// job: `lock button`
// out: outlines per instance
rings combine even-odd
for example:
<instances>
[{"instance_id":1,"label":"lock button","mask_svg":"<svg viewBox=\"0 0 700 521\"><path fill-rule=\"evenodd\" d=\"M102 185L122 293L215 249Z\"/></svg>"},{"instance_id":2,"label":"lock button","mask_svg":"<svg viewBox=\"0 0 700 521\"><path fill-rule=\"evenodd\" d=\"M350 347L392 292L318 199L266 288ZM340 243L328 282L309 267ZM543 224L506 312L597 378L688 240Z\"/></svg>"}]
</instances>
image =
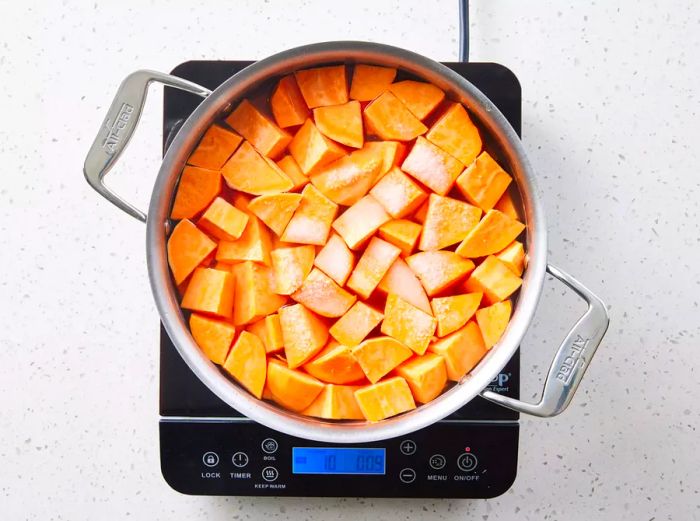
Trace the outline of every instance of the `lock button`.
<instances>
[{"instance_id":1,"label":"lock button","mask_svg":"<svg viewBox=\"0 0 700 521\"><path fill-rule=\"evenodd\" d=\"M203 454L202 460L205 466L210 467L214 467L218 465L219 461L219 457L217 453L210 451Z\"/></svg>"}]
</instances>

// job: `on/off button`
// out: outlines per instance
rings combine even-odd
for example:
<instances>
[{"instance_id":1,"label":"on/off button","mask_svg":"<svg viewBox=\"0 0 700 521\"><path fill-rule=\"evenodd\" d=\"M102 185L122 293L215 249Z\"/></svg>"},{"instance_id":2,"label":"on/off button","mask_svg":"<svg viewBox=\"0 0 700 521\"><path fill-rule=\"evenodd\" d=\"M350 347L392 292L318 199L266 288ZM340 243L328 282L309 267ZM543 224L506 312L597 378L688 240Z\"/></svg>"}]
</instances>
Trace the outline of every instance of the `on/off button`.
<instances>
[{"instance_id":1,"label":"on/off button","mask_svg":"<svg viewBox=\"0 0 700 521\"><path fill-rule=\"evenodd\" d=\"M471 472L476 468L478 464L478 460L473 453L463 453L458 457L457 462L459 469L465 472Z\"/></svg>"}]
</instances>

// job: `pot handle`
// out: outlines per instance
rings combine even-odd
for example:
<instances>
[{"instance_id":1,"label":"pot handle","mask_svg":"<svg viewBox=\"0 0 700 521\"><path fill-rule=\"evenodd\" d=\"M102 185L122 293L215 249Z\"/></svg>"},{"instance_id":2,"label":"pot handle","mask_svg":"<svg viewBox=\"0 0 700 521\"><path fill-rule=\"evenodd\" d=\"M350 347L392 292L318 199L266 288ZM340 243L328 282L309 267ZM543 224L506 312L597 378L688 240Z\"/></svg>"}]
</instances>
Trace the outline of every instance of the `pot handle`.
<instances>
[{"instance_id":1,"label":"pot handle","mask_svg":"<svg viewBox=\"0 0 700 521\"><path fill-rule=\"evenodd\" d=\"M97 192L122 210L139 220L145 222L146 214L116 194L105 185L103 180L127 146L136 128L147 97L148 86L154 81L205 97L211 94L210 90L184 79L152 70L139 70L126 77L121 84L85 160L83 172L87 181Z\"/></svg>"},{"instance_id":2,"label":"pot handle","mask_svg":"<svg viewBox=\"0 0 700 521\"><path fill-rule=\"evenodd\" d=\"M515 411L541 417L552 417L564 411L571 401L609 325L609 316L603 301L573 277L550 264L546 268L549 273L577 293L588 305L588 309L569 332L559 348L551 364L540 400L535 404L522 401L487 390L482 392L481 397Z\"/></svg>"}]
</instances>

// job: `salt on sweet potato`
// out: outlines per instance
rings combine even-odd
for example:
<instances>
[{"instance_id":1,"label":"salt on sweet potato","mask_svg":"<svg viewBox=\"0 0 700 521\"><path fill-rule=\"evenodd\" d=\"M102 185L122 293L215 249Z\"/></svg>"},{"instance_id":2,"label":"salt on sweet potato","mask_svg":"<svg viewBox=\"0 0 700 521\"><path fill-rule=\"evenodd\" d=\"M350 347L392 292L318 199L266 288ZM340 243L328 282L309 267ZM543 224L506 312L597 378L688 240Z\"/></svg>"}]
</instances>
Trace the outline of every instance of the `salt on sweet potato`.
<instances>
[{"instance_id":1,"label":"salt on sweet potato","mask_svg":"<svg viewBox=\"0 0 700 521\"><path fill-rule=\"evenodd\" d=\"M361 301L357 301L330 327L329 331L330 335L340 343L347 346L355 346L362 342L365 338L383 319L384 315L379 311Z\"/></svg>"},{"instance_id":2,"label":"salt on sweet potato","mask_svg":"<svg viewBox=\"0 0 700 521\"><path fill-rule=\"evenodd\" d=\"M315 248L311 245L304 245L300 246L277 248L271 251L271 258L275 282L274 289L278 294L285 295L290 295L299 289L313 268L315 253Z\"/></svg>"},{"instance_id":3,"label":"salt on sweet potato","mask_svg":"<svg viewBox=\"0 0 700 521\"><path fill-rule=\"evenodd\" d=\"M381 158L381 166L377 174L376 180L380 179L394 167L399 165L404 160L407 149L406 144L398 141L371 141L365 143L364 148L369 153Z\"/></svg>"},{"instance_id":4,"label":"salt on sweet potato","mask_svg":"<svg viewBox=\"0 0 700 521\"><path fill-rule=\"evenodd\" d=\"M338 144L321 133L311 119L307 119L306 121L296 133L289 145L289 151L305 175L309 175L313 172L341 157L345 154L345 150Z\"/></svg>"},{"instance_id":5,"label":"salt on sweet potato","mask_svg":"<svg viewBox=\"0 0 700 521\"><path fill-rule=\"evenodd\" d=\"M423 251L432 250L440 250L462 241L469 231L478 224L482 211L477 207L459 200L430 193L427 211L418 248Z\"/></svg>"},{"instance_id":6,"label":"salt on sweet potato","mask_svg":"<svg viewBox=\"0 0 700 521\"><path fill-rule=\"evenodd\" d=\"M331 340L314 358L303 366L304 370L316 378L324 382L334 384L346 384L354 382L358 382L365 379L365 374L354 356L350 347Z\"/></svg>"},{"instance_id":7,"label":"salt on sweet potato","mask_svg":"<svg viewBox=\"0 0 700 521\"><path fill-rule=\"evenodd\" d=\"M455 181L462 171L463 166L459 161L425 138L420 136L416 141L413 147L401 165L401 169L419 181L439 195L446 195L452 187Z\"/></svg>"},{"instance_id":8,"label":"salt on sweet potato","mask_svg":"<svg viewBox=\"0 0 700 521\"><path fill-rule=\"evenodd\" d=\"M407 219L396 219L386 223L379 228L378 233L379 237L396 246L400 249L403 256L407 256L411 254L415 248L422 230L422 226Z\"/></svg>"},{"instance_id":9,"label":"salt on sweet potato","mask_svg":"<svg viewBox=\"0 0 700 521\"><path fill-rule=\"evenodd\" d=\"M328 335L328 329L322 320L300 303L281 308L279 312L286 358L290 368L295 368L301 366L315 356L325 346Z\"/></svg>"},{"instance_id":10,"label":"salt on sweet potato","mask_svg":"<svg viewBox=\"0 0 700 521\"><path fill-rule=\"evenodd\" d=\"M337 66L328 66L296 71L294 74L307 106L312 109L316 107L345 104L348 100L348 94L345 65L339 65Z\"/></svg>"},{"instance_id":11,"label":"salt on sweet potato","mask_svg":"<svg viewBox=\"0 0 700 521\"><path fill-rule=\"evenodd\" d=\"M195 342L206 356L213 362L219 365L223 364L227 356L230 349L236 333L235 327L229 322L197 313L192 313L189 322L190 331Z\"/></svg>"},{"instance_id":12,"label":"salt on sweet potato","mask_svg":"<svg viewBox=\"0 0 700 521\"><path fill-rule=\"evenodd\" d=\"M355 392L355 396L360 409L367 420L375 422L391 417L415 408L415 403L409 387L406 381L400 377L394 377L360 389Z\"/></svg>"},{"instance_id":13,"label":"salt on sweet potato","mask_svg":"<svg viewBox=\"0 0 700 521\"><path fill-rule=\"evenodd\" d=\"M506 299L516 291L522 285L522 279L514 273L500 260L494 256L489 256L474 270L464 284L465 291L479 291L484 293L484 301L488 304L492 304Z\"/></svg>"},{"instance_id":14,"label":"salt on sweet potato","mask_svg":"<svg viewBox=\"0 0 700 521\"><path fill-rule=\"evenodd\" d=\"M233 241L238 239L244 231L249 219L248 215L229 203L221 197L217 197L207 209L197 223L199 227L210 235L218 239Z\"/></svg>"},{"instance_id":15,"label":"salt on sweet potato","mask_svg":"<svg viewBox=\"0 0 700 521\"><path fill-rule=\"evenodd\" d=\"M387 294L394 294L402 298L402 299L428 314L432 313L430 304L424 288L416 275L409 267L403 259L398 258L394 262L380 282L377 288L381 292Z\"/></svg>"},{"instance_id":16,"label":"salt on sweet potato","mask_svg":"<svg viewBox=\"0 0 700 521\"><path fill-rule=\"evenodd\" d=\"M441 356L445 361L448 379L454 381L458 381L476 366L487 352L480 330L476 323L473 320L468 322L465 326L445 337L431 343L429 347L429 351Z\"/></svg>"},{"instance_id":17,"label":"salt on sweet potato","mask_svg":"<svg viewBox=\"0 0 700 521\"><path fill-rule=\"evenodd\" d=\"M286 297L276 294L273 290L274 277L271 269L267 266L251 261L246 261L233 265L231 271L235 279L235 294L233 314L233 321L235 325L243 325L252 323L265 316L275 312L286 302Z\"/></svg>"},{"instance_id":18,"label":"salt on sweet potato","mask_svg":"<svg viewBox=\"0 0 700 521\"><path fill-rule=\"evenodd\" d=\"M406 258L407 264L418 277L426 291L427 295L431 297L453 286L467 276L475 267L474 263L468 259L463 258L453 252L444 250L420 252Z\"/></svg>"},{"instance_id":19,"label":"salt on sweet potato","mask_svg":"<svg viewBox=\"0 0 700 521\"><path fill-rule=\"evenodd\" d=\"M463 105L459 103L453 103L441 116L426 134L426 138L466 166L470 165L481 151L482 143L478 128L474 125Z\"/></svg>"},{"instance_id":20,"label":"salt on sweet potato","mask_svg":"<svg viewBox=\"0 0 700 521\"><path fill-rule=\"evenodd\" d=\"M406 346L394 338L386 336L387 337L378 337L366 340L351 350L370 383L375 383L412 355L412 351Z\"/></svg>"},{"instance_id":21,"label":"salt on sweet potato","mask_svg":"<svg viewBox=\"0 0 700 521\"><path fill-rule=\"evenodd\" d=\"M518 241L514 241L499 252L494 255L505 264L515 275L522 276L525 265L525 254L523 244Z\"/></svg>"},{"instance_id":22,"label":"salt on sweet potato","mask_svg":"<svg viewBox=\"0 0 700 521\"><path fill-rule=\"evenodd\" d=\"M278 193L258 196L249 202L248 209L265 223L277 236L281 236L292 217L295 211L301 202L302 195L294 193Z\"/></svg>"},{"instance_id":23,"label":"salt on sweet potato","mask_svg":"<svg viewBox=\"0 0 700 521\"><path fill-rule=\"evenodd\" d=\"M428 403L442 393L447 381L447 374L445 362L441 356L431 353L427 353L422 356L410 359L396 368L396 374L406 380L416 401L422 403Z\"/></svg>"},{"instance_id":24,"label":"salt on sweet potato","mask_svg":"<svg viewBox=\"0 0 700 521\"><path fill-rule=\"evenodd\" d=\"M266 353L275 353L283 350L283 343L281 327L278 313L273 313L249 325L246 330L256 335L263 343Z\"/></svg>"},{"instance_id":25,"label":"salt on sweet potato","mask_svg":"<svg viewBox=\"0 0 700 521\"><path fill-rule=\"evenodd\" d=\"M357 297L336 284L330 277L317 268L313 268L309 274L304 280L300 288L291 295L292 299L304 305L305 307L318 314L325 317L341 317L355 302Z\"/></svg>"},{"instance_id":26,"label":"salt on sweet potato","mask_svg":"<svg viewBox=\"0 0 700 521\"><path fill-rule=\"evenodd\" d=\"M233 189L255 195L271 194L283 192L292 188L293 183L279 167L271 160L260 155L249 142L244 141L222 168L221 172L228 186Z\"/></svg>"},{"instance_id":27,"label":"salt on sweet potato","mask_svg":"<svg viewBox=\"0 0 700 521\"><path fill-rule=\"evenodd\" d=\"M220 172L192 166L185 166L181 174L170 217L175 220L186 219L191 219L208 207L221 191L222 187L222 178Z\"/></svg>"},{"instance_id":28,"label":"salt on sweet potato","mask_svg":"<svg viewBox=\"0 0 700 521\"><path fill-rule=\"evenodd\" d=\"M240 144L243 138L237 134L218 125L212 125L204 134L196 148L190 155L187 161L188 165L214 170L219 170Z\"/></svg>"},{"instance_id":29,"label":"salt on sweet potato","mask_svg":"<svg viewBox=\"0 0 700 521\"><path fill-rule=\"evenodd\" d=\"M391 219L381 204L371 195L366 195L361 199L344 211L333 223L332 227L344 240L350 249L355 250L365 243L367 239L375 233L380 227Z\"/></svg>"},{"instance_id":30,"label":"salt on sweet potato","mask_svg":"<svg viewBox=\"0 0 700 521\"><path fill-rule=\"evenodd\" d=\"M319 131L327 137L334 141L346 146L357 149L362 148L364 141L362 113L359 101L350 101L344 104L320 107L313 109L314 120Z\"/></svg>"},{"instance_id":31,"label":"salt on sweet potato","mask_svg":"<svg viewBox=\"0 0 700 521\"><path fill-rule=\"evenodd\" d=\"M285 128L303 124L308 117L309 111L301 92L293 75L289 75L280 79L271 96L270 100L270 104L273 115L278 127Z\"/></svg>"},{"instance_id":32,"label":"salt on sweet potato","mask_svg":"<svg viewBox=\"0 0 700 521\"><path fill-rule=\"evenodd\" d=\"M437 337L443 337L461 328L471 319L478 308L481 302L483 294L479 292L470 293L432 298L431 303L432 311L438 322L437 333Z\"/></svg>"},{"instance_id":33,"label":"salt on sweet potato","mask_svg":"<svg viewBox=\"0 0 700 521\"><path fill-rule=\"evenodd\" d=\"M261 399L266 380L267 370L267 362L265 349L261 341L257 336L246 331L242 331L239 335L229 353L222 367L237 380L242 386L259 399Z\"/></svg>"},{"instance_id":34,"label":"salt on sweet potato","mask_svg":"<svg viewBox=\"0 0 700 521\"><path fill-rule=\"evenodd\" d=\"M232 273L208 268L197 268L193 274L182 299L181 307L194 311L211 314L226 318L231 317L234 299L234 281Z\"/></svg>"},{"instance_id":35,"label":"salt on sweet potato","mask_svg":"<svg viewBox=\"0 0 700 521\"><path fill-rule=\"evenodd\" d=\"M310 175L311 182L327 197L335 203L349 206L355 203L365 196L375 182L383 167L385 150L372 146L372 143L367 143L364 148L354 151L327 165Z\"/></svg>"},{"instance_id":36,"label":"salt on sweet potato","mask_svg":"<svg viewBox=\"0 0 700 521\"><path fill-rule=\"evenodd\" d=\"M423 311L396 295L390 293L387 298L384 314L384 319L381 326L381 332L394 338L409 348L418 355L424 354L435 332L437 325L437 320L430 314Z\"/></svg>"},{"instance_id":37,"label":"salt on sweet potato","mask_svg":"<svg viewBox=\"0 0 700 521\"><path fill-rule=\"evenodd\" d=\"M176 284L178 285L184 281L216 247L216 243L194 225L191 221L184 219L175 226L167 242L167 248L168 262Z\"/></svg>"},{"instance_id":38,"label":"salt on sweet potato","mask_svg":"<svg viewBox=\"0 0 700 521\"><path fill-rule=\"evenodd\" d=\"M304 415L327 419L340 420L363 420L364 416L361 411L353 393L361 387L353 386L327 384L309 407L300 412Z\"/></svg>"},{"instance_id":39,"label":"salt on sweet potato","mask_svg":"<svg viewBox=\"0 0 700 521\"><path fill-rule=\"evenodd\" d=\"M456 185L459 190L469 202L485 211L492 209L506 191L512 180L511 176L484 150L464 171L456 180Z\"/></svg>"},{"instance_id":40,"label":"salt on sweet potato","mask_svg":"<svg viewBox=\"0 0 700 521\"><path fill-rule=\"evenodd\" d=\"M287 175L294 185L288 190L293 191L303 187L309 182L309 178L304 174L299 166L291 155L286 155L277 162L277 166Z\"/></svg>"},{"instance_id":41,"label":"salt on sweet potato","mask_svg":"<svg viewBox=\"0 0 700 521\"><path fill-rule=\"evenodd\" d=\"M456 249L456 253L465 258L472 258L481 257L496 253L500 251L518 237L525 227L522 223L507 216L497 210L492 209L488 211L477 225L471 229L464 239Z\"/></svg>"},{"instance_id":42,"label":"salt on sweet potato","mask_svg":"<svg viewBox=\"0 0 700 521\"><path fill-rule=\"evenodd\" d=\"M313 377L301 371L296 370L287 366L278 360L270 358L267 365L267 386L272 396L273 400L289 410L299 412L309 407L323 389L324 384Z\"/></svg>"},{"instance_id":43,"label":"salt on sweet potato","mask_svg":"<svg viewBox=\"0 0 700 521\"><path fill-rule=\"evenodd\" d=\"M404 80L390 85L389 89L418 119L423 120L428 117L445 98L445 93L440 89L430 83L411 80Z\"/></svg>"},{"instance_id":44,"label":"salt on sweet potato","mask_svg":"<svg viewBox=\"0 0 700 521\"><path fill-rule=\"evenodd\" d=\"M247 140L264 156L274 159L282 154L292 139L290 134L279 127L267 117L260 112L249 100L244 99L225 120L227 124Z\"/></svg>"},{"instance_id":45,"label":"salt on sweet potato","mask_svg":"<svg viewBox=\"0 0 700 521\"><path fill-rule=\"evenodd\" d=\"M383 140L410 141L424 134L428 129L419 119L415 117L401 101L391 92L386 91L370 103L364 110L364 119L366 131L375 135Z\"/></svg>"},{"instance_id":46,"label":"salt on sweet potato","mask_svg":"<svg viewBox=\"0 0 700 521\"><path fill-rule=\"evenodd\" d=\"M326 242L333 221L338 209L338 205L331 201L315 188L312 184L307 184L302 191L302 200L281 236L281 240L287 242L293 242L305 244L322 245Z\"/></svg>"},{"instance_id":47,"label":"salt on sweet potato","mask_svg":"<svg viewBox=\"0 0 700 521\"><path fill-rule=\"evenodd\" d=\"M358 262L347 283L348 288L352 290L363 299L367 299L372 293L396 259L397 259L400 253L399 249L391 244L373 236Z\"/></svg>"},{"instance_id":48,"label":"salt on sweet potato","mask_svg":"<svg viewBox=\"0 0 700 521\"><path fill-rule=\"evenodd\" d=\"M335 281L339 286L344 286L354 267L355 263L355 259L354 255L345 242L339 235L332 233L325 245L318 252L314 261L314 265Z\"/></svg>"},{"instance_id":49,"label":"salt on sweet potato","mask_svg":"<svg viewBox=\"0 0 700 521\"><path fill-rule=\"evenodd\" d=\"M374 187L370 190L370 194L377 200L392 217L396 219L404 217L416 210L425 200L428 195L423 189L408 176L401 171L398 167L394 167L376 183Z\"/></svg>"},{"instance_id":50,"label":"salt on sweet potato","mask_svg":"<svg viewBox=\"0 0 700 521\"><path fill-rule=\"evenodd\" d=\"M371 101L380 95L390 87L397 73L396 69L371 65L357 64L354 68L350 91L350 98L354 100L363 101Z\"/></svg>"},{"instance_id":51,"label":"salt on sweet potato","mask_svg":"<svg viewBox=\"0 0 700 521\"><path fill-rule=\"evenodd\" d=\"M248 222L241 236L234 241L222 240L219 243L216 254L216 260L219 261L233 263L244 261L254 261L265 264L269 266L271 262L270 260L271 242L270 233L258 218L252 214L248 214Z\"/></svg>"},{"instance_id":52,"label":"salt on sweet potato","mask_svg":"<svg viewBox=\"0 0 700 521\"><path fill-rule=\"evenodd\" d=\"M505 300L477 310L476 315L476 319L484 341L486 348L491 349L500 339L507 327L510 319L512 307L510 300Z\"/></svg>"}]
</instances>

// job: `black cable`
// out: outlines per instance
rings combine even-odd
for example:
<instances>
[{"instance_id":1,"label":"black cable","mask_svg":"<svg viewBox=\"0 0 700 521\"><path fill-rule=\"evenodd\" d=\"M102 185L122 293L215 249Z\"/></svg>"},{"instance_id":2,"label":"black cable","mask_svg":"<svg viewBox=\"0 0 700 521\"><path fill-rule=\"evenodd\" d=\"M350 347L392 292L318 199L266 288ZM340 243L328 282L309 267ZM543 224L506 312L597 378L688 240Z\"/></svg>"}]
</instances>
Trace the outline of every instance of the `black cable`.
<instances>
[{"instance_id":1,"label":"black cable","mask_svg":"<svg viewBox=\"0 0 700 521\"><path fill-rule=\"evenodd\" d=\"M469 0L459 0L459 16L460 20L459 31L459 60L462 62L469 62Z\"/></svg>"}]
</instances>

